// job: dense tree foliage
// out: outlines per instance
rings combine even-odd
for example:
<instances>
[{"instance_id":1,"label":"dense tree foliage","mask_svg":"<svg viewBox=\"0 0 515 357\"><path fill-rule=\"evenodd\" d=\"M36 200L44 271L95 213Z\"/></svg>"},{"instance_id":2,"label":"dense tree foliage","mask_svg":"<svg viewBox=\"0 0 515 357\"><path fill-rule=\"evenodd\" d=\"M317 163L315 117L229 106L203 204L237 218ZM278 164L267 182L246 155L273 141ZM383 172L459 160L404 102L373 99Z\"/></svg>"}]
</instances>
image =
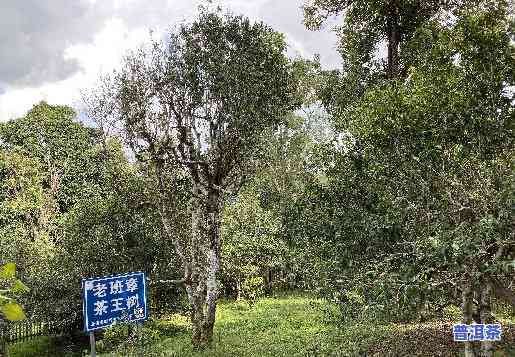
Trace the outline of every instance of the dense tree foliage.
<instances>
[{"instance_id":1,"label":"dense tree foliage","mask_svg":"<svg viewBox=\"0 0 515 357\"><path fill-rule=\"evenodd\" d=\"M339 303L344 321L358 316L406 321L439 317L448 306L461 306L463 324L496 322L495 305L502 302L515 307L515 205L515 138L514 134L515 32L513 9L507 1L350 1L315 0L304 4L306 26L317 30L329 15L343 13L343 24L339 31L343 69L325 72L317 61L286 58L284 37L266 26L241 17L203 10L193 23L180 26L165 39L128 54L117 71L84 96L87 116L95 125L79 124L72 108L39 103L23 117L0 124L0 264L6 264L0 274L0 312L8 318L22 318L22 305L29 317L61 319L81 312L80 279L137 270L148 273L152 307L176 308L185 299L189 303L194 345L202 348L211 342L219 293L252 301L273 291L303 289ZM466 356L492 356L494 346L488 341L480 343L465 342ZM387 49L386 61L379 55L384 44ZM14 265L24 284L14 278Z\"/></svg>"},{"instance_id":2,"label":"dense tree foliage","mask_svg":"<svg viewBox=\"0 0 515 357\"><path fill-rule=\"evenodd\" d=\"M218 296L217 276L221 265L220 216L224 201L224 193L238 186L260 140L263 131L280 123L285 114L300 104L295 68L284 55L285 43L282 36L261 23L250 23L249 19L202 10L199 19L189 25L183 25L163 43L152 43L150 47L127 56L121 68L92 98L112 98L106 103L94 100L87 100L91 105L89 112L95 114L99 122L110 119L114 126L121 127L121 133L138 157L146 157L157 180L161 219L167 235L173 243L184 270L184 277L180 281L185 287L192 308L193 342L197 347L211 343ZM175 234L172 214L174 201L168 199L163 184L168 175L166 167L189 178L191 187L190 203L191 221L189 237Z\"/></svg>"},{"instance_id":3,"label":"dense tree foliage","mask_svg":"<svg viewBox=\"0 0 515 357\"><path fill-rule=\"evenodd\" d=\"M168 256L171 248L162 238L159 221L155 211L155 196L149 186L149 179L141 174L138 167L129 162L120 143L114 140L103 143L98 131L84 126L74 121L74 112L69 108L39 103L23 118L10 121L0 127L2 142L1 160L2 186L0 247L2 252L2 260L15 262L23 280L32 290L21 298L31 318L65 318L80 315L81 307L80 283L82 278L143 269L154 281L174 273L179 265ZM154 293L178 294L176 290L160 287Z\"/></svg>"},{"instance_id":4,"label":"dense tree foliage","mask_svg":"<svg viewBox=\"0 0 515 357\"><path fill-rule=\"evenodd\" d=\"M513 215L513 147L513 101L505 89L514 82L513 23L507 13L507 3L491 2L470 9L459 8L455 24L441 23L437 18L420 23L405 44L406 55L411 59L405 77L369 86L353 103L332 102L327 108L333 113L336 129L346 134L348 150L344 153L328 150L326 158L336 157L336 164L326 173L330 182L310 187L304 201L293 207L300 219L292 224L292 234L304 235L315 249L315 257L329 258L322 270L334 291L340 291L346 307L353 301L371 308L384 307L387 312L420 310L430 304L432 311L451 303L463 305L464 323L491 321L491 300L493 296L513 303L513 293L505 289L513 283L514 236ZM486 342L482 347L483 353L492 353ZM467 344L467 354L474 354L474 346Z\"/></svg>"}]
</instances>

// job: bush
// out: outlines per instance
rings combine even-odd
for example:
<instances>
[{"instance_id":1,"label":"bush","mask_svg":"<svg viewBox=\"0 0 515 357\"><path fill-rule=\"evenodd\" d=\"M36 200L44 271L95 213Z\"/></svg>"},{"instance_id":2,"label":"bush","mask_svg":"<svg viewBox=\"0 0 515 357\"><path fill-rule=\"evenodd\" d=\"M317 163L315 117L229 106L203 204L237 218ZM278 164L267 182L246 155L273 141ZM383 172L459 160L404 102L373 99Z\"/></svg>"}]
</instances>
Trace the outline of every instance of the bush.
<instances>
[{"instance_id":1,"label":"bush","mask_svg":"<svg viewBox=\"0 0 515 357\"><path fill-rule=\"evenodd\" d=\"M132 324L116 324L106 329L102 340L97 341L96 345L98 352L106 352L111 351L125 355L131 355L131 353L135 353L141 349L154 344L158 342L161 338L160 332L151 323L147 326L139 326Z\"/></svg>"},{"instance_id":2,"label":"bush","mask_svg":"<svg viewBox=\"0 0 515 357\"><path fill-rule=\"evenodd\" d=\"M129 325L125 324L116 324L109 327L104 330L103 338L96 342L96 347L99 352L111 351L123 343L128 339L129 335Z\"/></svg>"},{"instance_id":3,"label":"bush","mask_svg":"<svg viewBox=\"0 0 515 357\"><path fill-rule=\"evenodd\" d=\"M264 295L264 279L261 277L252 276L254 277L249 277L243 280L241 284L241 293L244 298L249 301L252 306L256 301L258 299Z\"/></svg>"}]
</instances>

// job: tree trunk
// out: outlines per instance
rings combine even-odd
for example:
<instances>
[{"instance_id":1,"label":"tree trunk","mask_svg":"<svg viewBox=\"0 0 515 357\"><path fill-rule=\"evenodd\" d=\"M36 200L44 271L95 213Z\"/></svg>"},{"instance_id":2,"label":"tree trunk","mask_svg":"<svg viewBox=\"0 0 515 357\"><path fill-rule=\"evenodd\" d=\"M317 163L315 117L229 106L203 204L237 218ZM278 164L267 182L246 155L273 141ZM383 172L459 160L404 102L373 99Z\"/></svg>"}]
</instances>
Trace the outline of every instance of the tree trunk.
<instances>
[{"instance_id":1,"label":"tree trunk","mask_svg":"<svg viewBox=\"0 0 515 357\"><path fill-rule=\"evenodd\" d=\"M192 342L195 348L202 348L210 344L212 340L218 294L217 274L220 268L220 215L221 207L219 193L215 188L207 190L194 180L192 189L191 220L191 239L188 246L184 246L179 237L174 234L172 228L173 216L167 204L163 176L162 166L159 162L156 166L160 192L159 199L159 206L162 222L167 234L174 244L177 255L181 259L184 270L184 278L174 282L184 284L191 307L192 337Z\"/></svg>"},{"instance_id":2,"label":"tree trunk","mask_svg":"<svg viewBox=\"0 0 515 357\"><path fill-rule=\"evenodd\" d=\"M469 282L467 282L464 287L462 291L462 302L463 324L469 325L473 322L473 295L472 284ZM465 357L476 357L476 355L473 343L474 342L468 341L465 342Z\"/></svg>"},{"instance_id":3,"label":"tree trunk","mask_svg":"<svg viewBox=\"0 0 515 357\"><path fill-rule=\"evenodd\" d=\"M490 283L485 282L481 288L480 295L480 308L481 324L489 324L492 322L491 303L492 288ZM481 357L491 357L493 354L493 343L490 341L481 341Z\"/></svg>"},{"instance_id":4,"label":"tree trunk","mask_svg":"<svg viewBox=\"0 0 515 357\"><path fill-rule=\"evenodd\" d=\"M191 314L192 332L192 343L195 348L199 348L203 347L202 344L204 332L202 326L203 328L204 313L205 297L205 293L204 284L201 282L194 286L190 287L193 292L188 294L192 310Z\"/></svg>"},{"instance_id":5,"label":"tree trunk","mask_svg":"<svg viewBox=\"0 0 515 357\"><path fill-rule=\"evenodd\" d=\"M264 283L264 291L267 296L270 295L271 291L271 281L272 283L271 276L271 269L268 267L266 267L261 273Z\"/></svg>"},{"instance_id":6,"label":"tree trunk","mask_svg":"<svg viewBox=\"0 0 515 357\"><path fill-rule=\"evenodd\" d=\"M238 277L236 283L236 299L237 301L241 300L241 279L242 278Z\"/></svg>"},{"instance_id":7,"label":"tree trunk","mask_svg":"<svg viewBox=\"0 0 515 357\"><path fill-rule=\"evenodd\" d=\"M399 50L400 38L399 19L398 6L396 1L393 1L391 5L390 4L389 14L387 18L387 34L388 48L387 71L387 76L389 79L396 78L399 72Z\"/></svg>"},{"instance_id":8,"label":"tree trunk","mask_svg":"<svg viewBox=\"0 0 515 357\"><path fill-rule=\"evenodd\" d=\"M7 327L7 322L0 315L0 357L7 357L7 345L5 341L6 341Z\"/></svg>"},{"instance_id":9,"label":"tree trunk","mask_svg":"<svg viewBox=\"0 0 515 357\"><path fill-rule=\"evenodd\" d=\"M503 286L498 280L491 278L489 278L489 283L492 288L494 293L496 297L502 300L506 303L510 304L514 309L515 307L515 292Z\"/></svg>"},{"instance_id":10,"label":"tree trunk","mask_svg":"<svg viewBox=\"0 0 515 357\"><path fill-rule=\"evenodd\" d=\"M209 191L204 201L201 188L195 185L193 191L198 200L193 204L192 217L191 271L191 281L187 282L186 288L192 309L191 318L193 332L192 336L192 343L197 348L204 348L212 342L218 295L217 275L220 268L220 256L219 219L220 205L218 192L214 190Z\"/></svg>"}]
</instances>

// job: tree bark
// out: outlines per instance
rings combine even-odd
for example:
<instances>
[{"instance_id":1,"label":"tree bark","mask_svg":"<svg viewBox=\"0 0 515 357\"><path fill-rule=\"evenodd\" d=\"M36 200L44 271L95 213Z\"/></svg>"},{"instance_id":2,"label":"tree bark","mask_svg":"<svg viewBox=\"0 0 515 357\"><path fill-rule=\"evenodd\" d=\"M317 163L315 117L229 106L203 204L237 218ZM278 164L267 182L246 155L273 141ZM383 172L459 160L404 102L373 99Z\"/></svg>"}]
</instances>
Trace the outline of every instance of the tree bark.
<instances>
[{"instance_id":1,"label":"tree bark","mask_svg":"<svg viewBox=\"0 0 515 357\"><path fill-rule=\"evenodd\" d=\"M491 303L491 296L492 288L490 283L486 282L481 286L480 297L480 308L481 324L489 324L492 322ZM493 355L493 351L494 347L492 341L481 341L481 357L490 357Z\"/></svg>"},{"instance_id":2,"label":"tree bark","mask_svg":"<svg viewBox=\"0 0 515 357\"><path fill-rule=\"evenodd\" d=\"M238 276L238 277L236 281L236 300L239 301L241 300L241 277Z\"/></svg>"},{"instance_id":3,"label":"tree bark","mask_svg":"<svg viewBox=\"0 0 515 357\"><path fill-rule=\"evenodd\" d=\"M6 339L7 329L7 322L1 315L0 317L0 357L7 357L8 355Z\"/></svg>"},{"instance_id":4,"label":"tree bark","mask_svg":"<svg viewBox=\"0 0 515 357\"><path fill-rule=\"evenodd\" d=\"M462 304L463 324L471 325L473 319L473 294L472 285L470 281L465 283L462 292ZM465 357L476 357L476 355L473 343L470 341L465 341Z\"/></svg>"},{"instance_id":5,"label":"tree bark","mask_svg":"<svg viewBox=\"0 0 515 357\"><path fill-rule=\"evenodd\" d=\"M190 241L188 245L189 252L179 238L173 234L172 225L173 218L167 205L163 176L164 172L160 161L156 160L160 194L159 201L160 215L167 235L172 239L177 254L181 260L184 270L184 278L179 280L171 280L172 283L177 282L184 284L191 307L192 343L195 348L202 349L212 342L218 295L218 289L217 276L220 269L220 236L219 232L221 204L219 191L210 184L208 188L201 184L199 175L192 175L191 230Z\"/></svg>"},{"instance_id":6,"label":"tree bark","mask_svg":"<svg viewBox=\"0 0 515 357\"><path fill-rule=\"evenodd\" d=\"M388 47L387 70L387 77L390 79L397 78L399 71L399 49L400 39L399 16L399 10L397 2L395 0L391 2L389 12L387 19L387 35Z\"/></svg>"},{"instance_id":7,"label":"tree bark","mask_svg":"<svg viewBox=\"0 0 515 357\"><path fill-rule=\"evenodd\" d=\"M217 276L220 268L219 214L220 210L219 193L215 190L209 190L205 198L202 190L198 185L194 185L193 192L196 201L192 208L192 233L191 256L192 278L185 286L192 309L191 317L192 327L192 343L197 348L204 348L212 342L218 295L218 289Z\"/></svg>"}]
</instances>

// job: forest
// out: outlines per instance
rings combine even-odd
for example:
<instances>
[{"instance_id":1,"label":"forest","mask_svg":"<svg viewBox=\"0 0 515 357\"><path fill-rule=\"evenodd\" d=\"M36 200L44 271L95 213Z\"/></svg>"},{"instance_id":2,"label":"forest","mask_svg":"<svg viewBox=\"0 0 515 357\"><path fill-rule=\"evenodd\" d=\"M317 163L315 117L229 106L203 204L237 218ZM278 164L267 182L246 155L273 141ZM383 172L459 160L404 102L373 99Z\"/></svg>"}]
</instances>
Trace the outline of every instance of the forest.
<instances>
[{"instance_id":1,"label":"forest","mask_svg":"<svg viewBox=\"0 0 515 357\"><path fill-rule=\"evenodd\" d=\"M317 32L331 17L341 16L336 49L342 59L340 70L325 70L317 58L288 57L285 35L264 24L219 8L201 7L196 19L170 30L164 38L151 36L144 46L129 51L113 72L100 74L96 86L84 89L79 107L38 102L21 118L0 118L0 356L89 356L91 347L83 326L82 279L143 271L147 277L149 317L143 324L117 324L96 333L96 354L107 356L515 356L515 16L513 2L501 0L316 0L303 3L304 27ZM24 342L9 342L7 337L16 324L71 321L75 323L65 334L42 334ZM455 339L457 325L501 326L500 338Z\"/></svg>"}]
</instances>

